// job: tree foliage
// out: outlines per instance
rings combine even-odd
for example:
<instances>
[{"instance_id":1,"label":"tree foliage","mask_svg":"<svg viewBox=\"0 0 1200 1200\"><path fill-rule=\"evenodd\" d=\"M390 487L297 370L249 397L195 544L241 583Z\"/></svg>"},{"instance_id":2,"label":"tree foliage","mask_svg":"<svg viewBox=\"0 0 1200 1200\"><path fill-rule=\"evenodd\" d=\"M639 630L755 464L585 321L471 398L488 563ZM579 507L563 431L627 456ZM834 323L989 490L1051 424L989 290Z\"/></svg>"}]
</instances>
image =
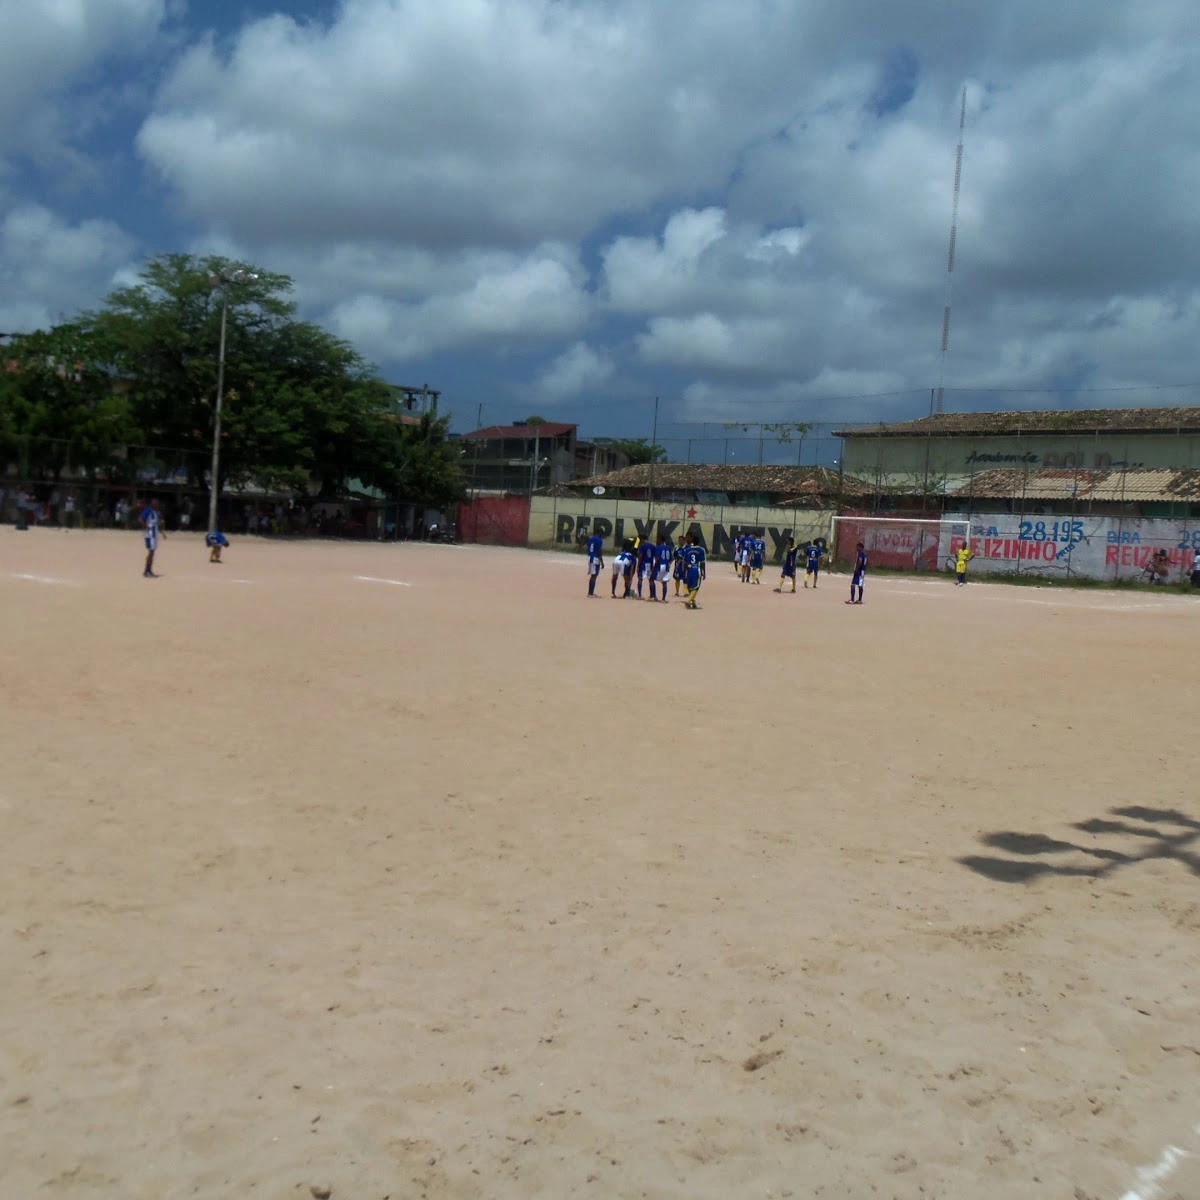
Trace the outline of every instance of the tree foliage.
<instances>
[{"instance_id":1,"label":"tree foliage","mask_svg":"<svg viewBox=\"0 0 1200 1200\"><path fill-rule=\"evenodd\" d=\"M102 336L80 323L70 323L16 337L3 352L6 368L0 376L0 449L6 462L19 461L25 474L58 479L64 471L78 468L88 473L102 467L111 469L121 460L123 447L139 434L131 400L115 380L110 366L111 349Z\"/></svg>"},{"instance_id":2,"label":"tree foliage","mask_svg":"<svg viewBox=\"0 0 1200 1200\"><path fill-rule=\"evenodd\" d=\"M611 448L623 453L628 457L630 465L665 462L668 456L665 447L656 444L652 445L648 439L638 438L636 439L616 439L609 443Z\"/></svg>"},{"instance_id":3,"label":"tree foliage","mask_svg":"<svg viewBox=\"0 0 1200 1200\"><path fill-rule=\"evenodd\" d=\"M30 470L43 477L71 466L95 467L113 458L120 445L135 443L168 448L185 462L192 485L207 486L215 414L222 307L227 303L221 454L222 484L250 482L282 489L318 489L325 497L337 496L355 478L395 499L442 507L463 495L461 453L448 439L448 420L425 416L418 425L402 420L391 390L347 342L296 316L289 277L264 273L244 282L215 286L211 280L225 268L252 270L222 258L169 254L150 260L136 283L113 291L102 308L56 329L21 337L3 353L14 366L0 378L0 445L12 462L24 447Z\"/></svg>"}]
</instances>

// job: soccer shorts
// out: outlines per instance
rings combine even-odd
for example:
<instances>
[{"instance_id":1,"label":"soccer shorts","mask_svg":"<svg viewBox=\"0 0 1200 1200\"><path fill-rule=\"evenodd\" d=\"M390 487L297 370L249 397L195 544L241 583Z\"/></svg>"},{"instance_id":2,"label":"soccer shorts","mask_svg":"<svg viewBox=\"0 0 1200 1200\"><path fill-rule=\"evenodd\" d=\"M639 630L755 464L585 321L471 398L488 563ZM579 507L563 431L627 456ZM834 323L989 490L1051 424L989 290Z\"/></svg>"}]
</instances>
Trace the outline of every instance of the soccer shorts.
<instances>
[{"instance_id":1,"label":"soccer shorts","mask_svg":"<svg viewBox=\"0 0 1200 1200\"><path fill-rule=\"evenodd\" d=\"M591 575L599 575L601 570L601 564L599 560L589 560L588 568Z\"/></svg>"},{"instance_id":2,"label":"soccer shorts","mask_svg":"<svg viewBox=\"0 0 1200 1200\"><path fill-rule=\"evenodd\" d=\"M156 551L158 546L158 539L157 535L146 535L144 538L144 544L147 551Z\"/></svg>"},{"instance_id":3,"label":"soccer shorts","mask_svg":"<svg viewBox=\"0 0 1200 1200\"><path fill-rule=\"evenodd\" d=\"M668 565L660 565L657 572L656 578L658 582L665 583L671 578L671 567Z\"/></svg>"},{"instance_id":4,"label":"soccer shorts","mask_svg":"<svg viewBox=\"0 0 1200 1200\"><path fill-rule=\"evenodd\" d=\"M865 586L865 574L861 573L856 573L852 575L851 586L861 588Z\"/></svg>"}]
</instances>

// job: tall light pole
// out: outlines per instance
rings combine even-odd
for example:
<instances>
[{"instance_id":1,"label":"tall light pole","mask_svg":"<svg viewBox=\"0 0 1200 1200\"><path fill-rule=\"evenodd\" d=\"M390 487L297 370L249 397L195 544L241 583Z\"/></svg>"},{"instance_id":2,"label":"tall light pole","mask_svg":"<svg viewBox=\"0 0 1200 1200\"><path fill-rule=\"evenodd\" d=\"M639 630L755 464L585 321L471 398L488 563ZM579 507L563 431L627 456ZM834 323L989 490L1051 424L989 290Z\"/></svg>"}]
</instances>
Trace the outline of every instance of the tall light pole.
<instances>
[{"instance_id":1,"label":"tall light pole","mask_svg":"<svg viewBox=\"0 0 1200 1200\"><path fill-rule=\"evenodd\" d=\"M259 277L255 274L227 267L211 275L209 280L211 287L220 289L222 297L222 308L220 333L217 388L215 409L211 466L208 530L212 532L218 531L217 516L219 492L219 469L220 443L226 340L227 317L230 285L256 282Z\"/></svg>"}]
</instances>

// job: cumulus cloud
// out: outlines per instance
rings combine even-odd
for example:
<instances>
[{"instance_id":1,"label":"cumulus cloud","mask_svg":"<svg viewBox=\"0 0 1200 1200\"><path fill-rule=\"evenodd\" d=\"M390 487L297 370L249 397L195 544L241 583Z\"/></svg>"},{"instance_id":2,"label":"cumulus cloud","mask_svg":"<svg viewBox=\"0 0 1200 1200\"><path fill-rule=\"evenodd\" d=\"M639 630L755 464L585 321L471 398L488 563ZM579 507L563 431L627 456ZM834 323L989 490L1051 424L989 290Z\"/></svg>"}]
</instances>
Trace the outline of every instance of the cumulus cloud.
<instances>
[{"instance_id":1,"label":"cumulus cloud","mask_svg":"<svg viewBox=\"0 0 1200 1200\"><path fill-rule=\"evenodd\" d=\"M9 332L22 332L68 319L84 306L97 302L113 285L135 250L134 239L113 222L95 219L71 224L41 205L27 204L13 208L0 217L0 297L0 327Z\"/></svg>"},{"instance_id":2,"label":"cumulus cloud","mask_svg":"<svg viewBox=\"0 0 1200 1200\"><path fill-rule=\"evenodd\" d=\"M534 386L534 391L544 402L553 403L593 391L609 380L614 373L614 364L610 355L599 353L583 341L576 343L553 360L540 374Z\"/></svg>"},{"instance_id":3,"label":"cumulus cloud","mask_svg":"<svg viewBox=\"0 0 1200 1200\"><path fill-rule=\"evenodd\" d=\"M921 393L936 385L960 88L968 80L968 115L947 383L967 403L985 403L984 387L1069 388L1186 379L1192 368L1200 298L1200 153L1189 125L1200 103L1200 43L1192 0L1098 0L1084 8L1015 0L1004 6L947 8L937 0L845 0L841 5L733 0L444 0L437 4L344 0L320 20L251 15L218 35L197 30L166 73L136 136L142 163L166 188L187 234L294 276L303 313L328 323L385 366L455 349L489 386L534 387L547 403L582 405L632 368L691 412L748 404L816 405L837 389ZM0 96L26 109L86 76L96 59L144 43L164 18L160 0L65 1L24 12L31 30L67 21L60 60L5 50L16 72L0 80Z\"/></svg>"},{"instance_id":4,"label":"cumulus cloud","mask_svg":"<svg viewBox=\"0 0 1200 1200\"><path fill-rule=\"evenodd\" d=\"M456 289L441 288L420 300L406 300L378 292L355 292L329 310L328 319L337 333L356 344L369 357L394 361L413 359L451 347L492 347L505 342L520 343L573 334L586 322L589 302L577 267L554 247L544 247L527 256L488 256L486 263L461 264L461 283Z\"/></svg>"},{"instance_id":5,"label":"cumulus cloud","mask_svg":"<svg viewBox=\"0 0 1200 1200\"><path fill-rule=\"evenodd\" d=\"M63 125L73 123L56 103L69 88L94 75L98 66L111 58L134 56L149 47L168 15L165 0L59 0L49 3L25 3L9 0L0 6L0 114L0 150L46 151L45 141ZM78 121L87 105L71 116Z\"/></svg>"}]
</instances>

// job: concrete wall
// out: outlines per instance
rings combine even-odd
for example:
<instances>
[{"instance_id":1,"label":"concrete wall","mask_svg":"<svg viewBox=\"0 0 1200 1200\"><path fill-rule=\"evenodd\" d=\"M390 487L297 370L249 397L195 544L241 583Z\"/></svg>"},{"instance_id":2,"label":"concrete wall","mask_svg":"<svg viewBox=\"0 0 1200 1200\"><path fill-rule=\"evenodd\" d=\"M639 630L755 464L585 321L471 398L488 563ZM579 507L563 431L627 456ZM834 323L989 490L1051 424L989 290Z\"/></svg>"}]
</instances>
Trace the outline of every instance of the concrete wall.
<instances>
[{"instance_id":1,"label":"concrete wall","mask_svg":"<svg viewBox=\"0 0 1200 1200\"><path fill-rule=\"evenodd\" d=\"M756 531L767 540L769 558L778 562L789 533L801 541L830 534L830 514L825 511L746 506L722 506L604 499L600 497L578 498L533 497L530 508L528 542L531 547L573 549L580 538L597 531L604 536L606 553L619 547L623 538L639 535L656 539L660 530L672 539L697 533L711 558L731 558L733 536L740 531Z\"/></svg>"},{"instance_id":2,"label":"concrete wall","mask_svg":"<svg viewBox=\"0 0 1200 1200\"><path fill-rule=\"evenodd\" d=\"M971 514L971 547L976 556L970 567L971 574L1030 574L1048 577L1079 576L1101 580L1138 578L1156 550L1166 549L1171 566L1169 581L1187 579L1200 552L1200 522L1106 517L1047 517L1027 518L1006 514ZM924 548L920 567L928 567L928 536L922 527L886 524L853 526L848 522L838 522L843 551L847 537L860 535L871 550L873 536L883 539L879 548L888 552L887 565L917 567L916 559ZM965 528L943 525L938 536L937 569L947 570L949 557L963 544ZM912 544L911 564L894 561L899 547ZM966 520L965 514L946 514L946 519Z\"/></svg>"},{"instance_id":3,"label":"concrete wall","mask_svg":"<svg viewBox=\"0 0 1200 1200\"><path fill-rule=\"evenodd\" d=\"M953 486L979 472L1000 467L1027 467L1033 471L1048 466L1094 469L1098 467L1200 467L1200 436L1167 434L1117 435L1050 434L1011 436L946 438L906 438L846 437L843 457L845 473L869 480L898 483L924 479L926 473L935 479L945 478Z\"/></svg>"}]
</instances>

